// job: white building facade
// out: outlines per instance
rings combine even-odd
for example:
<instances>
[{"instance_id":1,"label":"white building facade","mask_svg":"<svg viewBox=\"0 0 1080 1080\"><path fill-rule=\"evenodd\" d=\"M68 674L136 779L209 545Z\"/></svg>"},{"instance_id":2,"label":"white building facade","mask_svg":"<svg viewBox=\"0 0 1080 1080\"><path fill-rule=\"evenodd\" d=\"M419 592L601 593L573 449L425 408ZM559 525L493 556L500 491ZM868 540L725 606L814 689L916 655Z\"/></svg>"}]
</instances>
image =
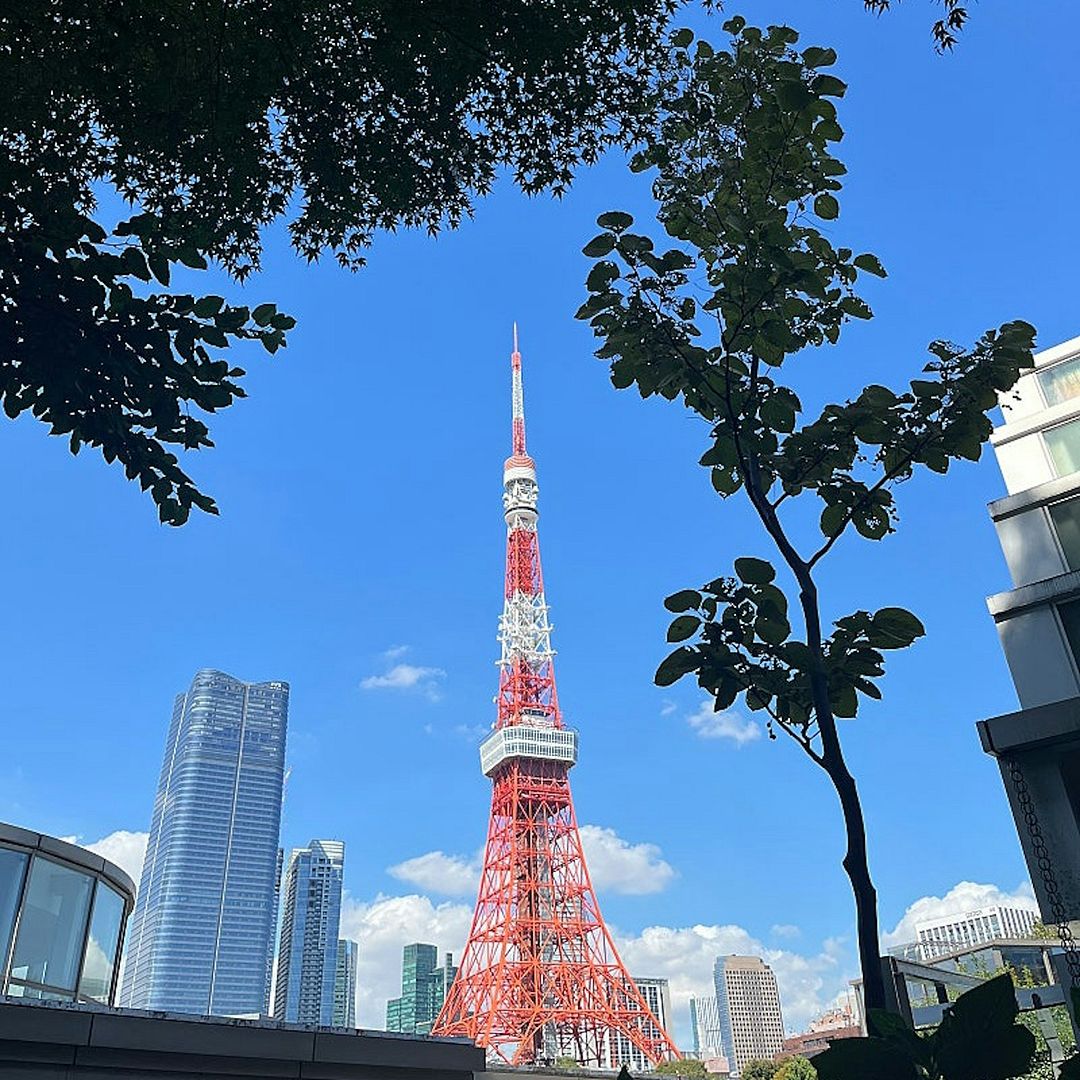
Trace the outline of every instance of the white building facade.
<instances>
[{"instance_id":1,"label":"white building facade","mask_svg":"<svg viewBox=\"0 0 1080 1080\"><path fill-rule=\"evenodd\" d=\"M959 916L952 916L916 923L916 936L920 959L927 960L968 946L1005 938L1027 938L1032 935L1038 916L1033 909L1001 906L992 906L967 912Z\"/></svg>"},{"instance_id":2,"label":"white building facade","mask_svg":"<svg viewBox=\"0 0 1080 1080\"><path fill-rule=\"evenodd\" d=\"M714 969L714 980L721 1033L722 1051L734 1072L739 1075L747 1062L754 1059L772 1060L783 1048L784 1030L781 1006L775 974L760 957L729 955L716 958Z\"/></svg>"},{"instance_id":3,"label":"white building facade","mask_svg":"<svg viewBox=\"0 0 1080 1080\"><path fill-rule=\"evenodd\" d=\"M631 977L659 1025L659 1031L653 1025L649 1025L651 1035L658 1041L669 1028L671 1009L669 983L667 979L657 978L641 978ZM652 1069L652 1064L637 1046L622 1032L610 1030L607 1037L606 1058L605 1067L615 1069L624 1064L633 1072L640 1072Z\"/></svg>"},{"instance_id":4,"label":"white building facade","mask_svg":"<svg viewBox=\"0 0 1080 1080\"><path fill-rule=\"evenodd\" d=\"M1080 804L1080 337L1036 354L1035 364L1000 401L1004 420L990 437L1008 494L988 507L1015 587L989 598L988 603L1019 699L1020 711L981 721L978 726L984 749L997 758L1045 923L1080 918L1080 831L1075 807Z\"/></svg>"}]
</instances>

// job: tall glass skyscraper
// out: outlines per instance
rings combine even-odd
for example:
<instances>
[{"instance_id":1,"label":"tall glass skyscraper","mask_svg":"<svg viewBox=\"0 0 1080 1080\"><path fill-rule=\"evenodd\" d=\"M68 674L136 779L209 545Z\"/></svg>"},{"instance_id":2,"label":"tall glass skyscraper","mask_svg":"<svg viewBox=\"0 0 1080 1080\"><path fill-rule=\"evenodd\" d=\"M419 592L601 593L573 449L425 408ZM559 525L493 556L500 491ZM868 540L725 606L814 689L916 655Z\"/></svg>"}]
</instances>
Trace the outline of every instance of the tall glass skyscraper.
<instances>
[{"instance_id":1,"label":"tall glass skyscraper","mask_svg":"<svg viewBox=\"0 0 1080 1080\"><path fill-rule=\"evenodd\" d=\"M429 1033L457 973L451 953L445 954L444 964L439 968L436 945L413 943L404 946L402 968L402 996L387 1002L386 1031L419 1034Z\"/></svg>"},{"instance_id":2,"label":"tall glass skyscraper","mask_svg":"<svg viewBox=\"0 0 1080 1080\"><path fill-rule=\"evenodd\" d=\"M345 843L333 840L312 840L307 847L292 850L287 869L275 991L274 1018L292 1022L328 1025L333 1023Z\"/></svg>"},{"instance_id":3,"label":"tall glass skyscraper","mask_svg":"<svg viewBox=\"0 0 1080 1080\"><path fill-rule=\"evenodd\" d=\"M279 840L289 688L287 682L245 683L219 671L205 669L197 673L188 691L176 697L153 812L148 847L128 940L128 951L120 1006L217 1015L264 1014L268 1011L269 979L280 875Z\"/></svg>"},{"instance_id":4,"label":"tall glass skyscraper","mask_svg":"<svg viewBox=\"0 0 1080 1080\"><path fill-rule=\"evenodd\" d=\"M355 1028L356 1022L355 999L356 995L358 954L358 944L354 941L340 938L338 942L334 994L333 1026Z\"/></svg>"}]
</instances>

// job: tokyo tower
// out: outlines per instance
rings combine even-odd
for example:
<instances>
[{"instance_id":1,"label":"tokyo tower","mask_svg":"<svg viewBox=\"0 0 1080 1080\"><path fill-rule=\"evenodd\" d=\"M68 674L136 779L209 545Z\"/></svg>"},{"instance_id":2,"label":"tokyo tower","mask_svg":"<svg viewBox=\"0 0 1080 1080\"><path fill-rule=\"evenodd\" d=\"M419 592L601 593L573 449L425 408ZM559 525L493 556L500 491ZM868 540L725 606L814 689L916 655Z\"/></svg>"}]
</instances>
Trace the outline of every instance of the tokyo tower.
<instances>
[{"instance_id":1,"label":"tokyo tower","mask_svg":"<svg viewBox=\"0 0 1080 1080\"><path fill-rule=\"evenodd\" d=\"M481 768L493 783L492 807L476 910L459 970L431 1033L467 1037L510 1065L538 1064L567 1055L584 1065L615 1067L631 1061L631 1046L652 1063L679 1056L671 1039L661 1027L622 964L602 917L586 866L567 774L577 760L578 733L564 726L556 695L550 625L543 587L537 533L537 487L535 465L526 450L521 364L515 325L512 359L512 456L505 461L503 504L508 533L504 609L499 626L501 652L496 724L480 748Z\"/></svg>"}]
</instances>

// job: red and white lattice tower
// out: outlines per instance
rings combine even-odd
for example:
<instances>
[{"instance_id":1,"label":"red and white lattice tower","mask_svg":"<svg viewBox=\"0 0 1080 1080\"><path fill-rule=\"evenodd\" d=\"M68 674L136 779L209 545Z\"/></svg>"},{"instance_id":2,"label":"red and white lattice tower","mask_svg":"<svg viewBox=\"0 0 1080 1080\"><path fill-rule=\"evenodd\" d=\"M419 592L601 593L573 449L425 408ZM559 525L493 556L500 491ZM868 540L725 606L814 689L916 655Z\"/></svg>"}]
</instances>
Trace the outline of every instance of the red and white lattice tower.
<instances>
[{"instance_id":1,"label":"red and white lattice tower","mask_svg":"<svg viewBox=\"0 0 1080 1080\"><path fill-rule=\"evenodd\" d=\"M496 724L480 748L482 771L493 780L492 808L476 910L459 970L433 1029L433 1035L466 1036L511 1065L539 1063L568 1055L584 1065L615 1067L630 1061L631 1046L652 1063L679 1055L623 966L601 915L585 862L567 775L577 758L578 734L564 726L557 701L547 604L544 596L537 533L537 488L535 464L526 451L521 365L515 326L512 360L513 452L504 467L504 511L508 532L504 613L500 621L501 660Z\"/></svg>"}]
</instances>

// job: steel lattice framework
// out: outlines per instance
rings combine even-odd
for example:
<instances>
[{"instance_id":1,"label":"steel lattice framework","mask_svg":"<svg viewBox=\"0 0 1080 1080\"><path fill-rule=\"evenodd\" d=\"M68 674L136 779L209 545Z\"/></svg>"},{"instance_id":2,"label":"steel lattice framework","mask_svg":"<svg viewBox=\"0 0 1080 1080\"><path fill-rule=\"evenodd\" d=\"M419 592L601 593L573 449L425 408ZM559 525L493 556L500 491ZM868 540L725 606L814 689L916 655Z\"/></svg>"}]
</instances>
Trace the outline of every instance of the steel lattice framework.
<instances>
[{"instance_id":1,"label":"steel lattice framework","mask_svg":"<svg viewBox=\"0 0 1080 1080\"><path fill-rule=\"evenodd\" d=\"M515 326L512 358L513 452L504 467L504 512L508 530L505 605L499 628L501 652L496 724L481 746L482 769L493 781L492 808L476 911L460 966L432 1034L469 1037L492 1056L518 1066L570 1055L582 1064L617 1067L627 1061L631 1043L653 1063L679 1055L623 966L604 923L587 870L567 776L577 757L577 734L564 726L557 700L548 609L545 603L537 534L537 489L535 464L526 451L521 362Z\"/></svg>"}]
</instances>

